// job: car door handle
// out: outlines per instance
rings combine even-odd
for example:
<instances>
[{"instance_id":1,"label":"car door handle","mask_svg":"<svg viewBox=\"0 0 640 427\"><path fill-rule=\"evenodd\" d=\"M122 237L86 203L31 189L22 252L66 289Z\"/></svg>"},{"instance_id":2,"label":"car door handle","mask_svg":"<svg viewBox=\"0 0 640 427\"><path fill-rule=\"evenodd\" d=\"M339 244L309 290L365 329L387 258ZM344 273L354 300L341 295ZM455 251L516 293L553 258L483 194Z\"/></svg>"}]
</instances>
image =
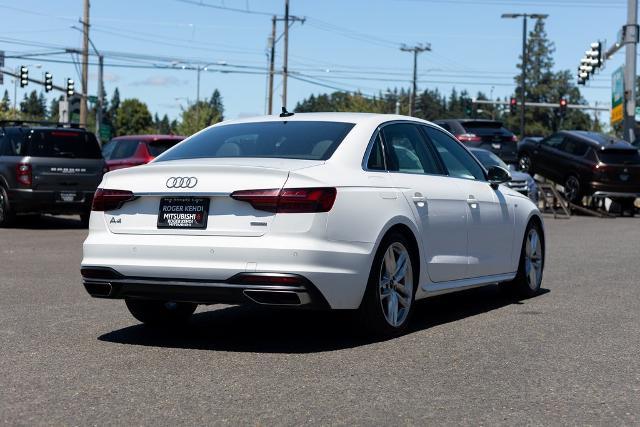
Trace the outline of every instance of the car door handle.
<instances>
[{"instance_id":1,"label":"car door handle","mask_svg":"<svg viewBox=\"0 0 640 427\"><path fill-rule=\"evenodd\" d=\"M470 206L470 207L474 209L477 208L478 204L478 200L474 197L473 196L469 196L466 201Z\"/></svg>"},{"instance_id":2,"label":"car door handle","mask_svg":"<svg viewBox=\"0 0 640 427\"><path fill-rule=\"evenodd\" d=\"M421 193L417 192L416 192L412 198L413 202L419 207L422 208L425 206L426 202L426 197L424 197Z\"/></svg>"}]
</instances>

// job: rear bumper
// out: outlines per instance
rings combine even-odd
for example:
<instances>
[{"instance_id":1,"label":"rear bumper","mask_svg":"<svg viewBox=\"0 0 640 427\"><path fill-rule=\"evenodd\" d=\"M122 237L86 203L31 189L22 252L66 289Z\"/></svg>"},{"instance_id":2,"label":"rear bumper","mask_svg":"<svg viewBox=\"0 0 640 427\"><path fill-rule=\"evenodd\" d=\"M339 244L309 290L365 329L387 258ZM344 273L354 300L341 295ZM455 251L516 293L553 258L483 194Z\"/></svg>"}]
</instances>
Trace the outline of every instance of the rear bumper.
<instances>
[{"instance_id":1,"label":"rear bumper","mask_svg":"<svg viewBox=\"0 0 640 427\"><path fill-rule=\"evenodd\" d=\"M94 191L88 191L68 190L76 193L75 201L64 202L59 199L60 191L50 190L18 189L10 189L8 194L12 209L17 213L40 213L63 214L78 214L88 212L91 206Z\"/></svg>"},{"instance_id":2,"label":"rear bumper","mask_svg":"<svg viewBox=\"0 0 640 427\"><path fill-rule=\"evenodd\" d=\"M321 309L328 309L329 305L327 301L312 283L302 276L293 274L253 273L238 274L224 281L204 281L189 279L167 279L136 277L127 277L110 268L86 268L82 269L84 287L90 295L97 298L119 299L123 298L154 299L205 304L218 303L237 304L248 303ZM278 279L286 279L285 283L273 283Z\"/></svg>"},{"instance_id":3,"label":"rear bumper","mask_svg":"<svg viewBox=\"0 0 640 427\"><path fill-rule=\"evenodd\" d=\"M589 182L592 192L591 196L596 197L623 198L640 198L640 186L636 185L620 185L598 182Z\"/></svg>"},{"instance_id":4,"label":"rear bumper","mask_svg":"<svg viewBox=\"0 0 640 427\"><path fill-rule=\"evenodd\" d=\"M303 277L312 289L316 289L331 309L353 309L359 307L368 279L373 255L374 243L338 242L305 235L299 236L269 234L261 237L117 234L104 230L97 230L90 225L90 232L84 243L82 268L108 267L127 279L123 281L110 281L116 291L115 297L136 296L129 292L144 292L144 298L166 299L169 293L172 300L181 300L196 292L202 303L247 302L247 289L236 286L229 288L231 278L241 273L285 273ZM103 220L92 215L91 222ZM315 305L317 298L310 298ZM307 291L311 297L314 293Z\"/></svg>"}]
</instances>

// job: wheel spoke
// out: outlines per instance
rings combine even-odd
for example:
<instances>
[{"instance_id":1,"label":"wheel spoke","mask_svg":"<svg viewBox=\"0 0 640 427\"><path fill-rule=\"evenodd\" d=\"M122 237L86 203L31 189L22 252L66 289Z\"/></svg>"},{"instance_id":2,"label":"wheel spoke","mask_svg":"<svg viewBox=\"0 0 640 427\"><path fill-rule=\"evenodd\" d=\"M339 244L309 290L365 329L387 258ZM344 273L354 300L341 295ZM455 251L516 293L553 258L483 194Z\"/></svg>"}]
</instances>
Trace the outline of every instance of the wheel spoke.
<instances>
[{"instance_id":1,"label":"wheel spoke","mask_svg":"<svg viewBox=\"0 0 640 427\"><path fill-rule=\"evenodd\" d=\"M405 277L408 263L407 264L408 257L406 252L401 252L397 260L396 266L396 270L394 273L394 277L393 275L394 280L399 281L403 279Z\"/></svg>"},{"instance_id":2,"label":"wheel spoke","mask_svg":"<svg viewBox=\"0 0 640 427\"><path fill-rule=\"evenodd\" d=\"M392 291L391 296L388 300L387 306L389 319L388 319L393 326L396 326L398 321L398 301L396 293Z\"/></svg>"},{"instance_id":3,"label":"wheel spoke","mask_svg":"<svg viewBox=\"0 0 640 427\"><path fill-rule=\"evenodd\" d=\"M392 292L393 291L387 288L388 289L381 289L380 295L380 299L383 300L391 296Z\"/></svg>"},{"instance_id":4,"label":"wheel spoke","mask_svg":"<svg viewBox=\"0 0 640 427\"><path fill-rule=\"evenodd\" d=\"M393 249L394 248L390 247L385 254L384 259L384 263L386 271L389 276L393 275L396 270L396 262Z\"/></svg>"}]
</instances>

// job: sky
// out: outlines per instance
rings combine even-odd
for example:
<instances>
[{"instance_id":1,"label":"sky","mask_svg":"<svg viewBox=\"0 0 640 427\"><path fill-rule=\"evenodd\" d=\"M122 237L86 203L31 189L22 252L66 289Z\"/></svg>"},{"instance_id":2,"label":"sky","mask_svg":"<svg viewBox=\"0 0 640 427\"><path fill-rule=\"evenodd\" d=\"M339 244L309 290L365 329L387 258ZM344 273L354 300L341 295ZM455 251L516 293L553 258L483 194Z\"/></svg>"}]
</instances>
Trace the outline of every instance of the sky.
<instances>
[{"instance_id":1,"label":"sky","mask_svg":"<svg viewBox=\"0 0 640 427\"><path fill-rule=\"evenodd\" d=\"M412 72L412 54L399 50L402 44L430 43L432 50L418 55L418 90L437 89L446 94L454 87L474 94L480 91L493 98L510 96L515 88L513 79L522 45L522 19L500 19L501 13L547 13L546 28L549 37L555 44L555 70L576 70L590 43L600 39L610 46L626 19L626 0L290 0L290 14L305 19L290 26L288 98L289 110L307 96L341 89L375 95L395 87L409 88ZM267 48L273 14L284 15L284 0L92 0L90 9L91 41L105 56L105 88L109 99L115 87L119 88L121 99L138 98L147 103L151 112L177 119L182 109L197 99L197 67L209 66L201 72L200 99L207 99L216 88L222 93L226 119L266 114ZM73 62L78 57L64 52L65 48L82 48L82 33L71 26L80 27L83 0L26 0L8 2L0 0L0 49L5 51L7 69L29 64L30 77L40 78L45 71L52 72L54 83L63 87L67 77L74 78L79 89L79 69ZM623 49L581 91L588 103L610 106L611 73L625 61ZM275 77L274 111L281 107L282 77ZM90 65L89 94L97 94L97 66ZM281 38L276 45L276 68L282 68L283 42ZM13 98L12 79L5 76L4 86ZM18 88L18 99L36 87L32 84L23 89ZM278 22L278 37L283 32L283 22ZM10 58L26 54L37 54L30 58ZM609 113L602 113L599 119L608 121Z\"/></svg>"}]
</instances>

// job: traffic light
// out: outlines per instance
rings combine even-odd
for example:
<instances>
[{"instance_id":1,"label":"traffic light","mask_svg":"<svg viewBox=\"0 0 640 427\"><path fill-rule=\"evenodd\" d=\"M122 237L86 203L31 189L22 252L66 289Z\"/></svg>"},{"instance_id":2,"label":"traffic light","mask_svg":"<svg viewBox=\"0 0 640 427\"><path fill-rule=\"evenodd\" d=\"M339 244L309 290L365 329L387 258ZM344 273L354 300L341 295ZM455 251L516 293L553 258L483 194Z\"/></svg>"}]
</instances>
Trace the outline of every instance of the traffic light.
<instances>
[{"instance_id":1,"label":"traffic light","mask_svg":"<svg viewBox=\"0 0 640 427\"><path fill-rule=\"evenodd\" d=\"M517 101L518 100L514 97L512 97L511 96L509 105L510 109L510 114L512 114L512 115L516 113Z\"/></svg>"},{"instance_id":2,"label":"traffic light","mask_svg":"<svg viewBox=\"0 0 640 427\"><path fill-rule=\"evenodd\" d=\"M20 87L22 88L28 85L28 68L25 66L21 66L20 69Z\"/></svg>"},{"instance_id":3,"label":"traffic light","mask_svg":"<svg viewBox=\"0 0 640 427\"><path fill-rule=\"evenodd\" d=\"M585 56L581 60L578 68L577 83L580 85L584 85L588 81L590 77L597 69L601 68L604 62L604 58L602 48L603 47L601 42L595 42L590 44L590 49L585 52Z\"/></svg>"},{"instance_id":4,"label":"traffic light","mask_svg":"<svg viewBox=\"0 0 640 427\"><path fill-rule=\"evenodd\" d=\"M559 111L560 117L564 118L565 116L566 115L568 102L567 102L566 98L561 98L559 102Z\"/></svg>"},{"instance_id":5,"label":"traffic light","mask_svg":"<svg viewBox=\"0 0 640 427\"><path fill-rule=\"evenodd\" d=\"M51 73L47 72L45 72L44 77L44 82L45 92L49 92L53 90L53 86L52 77Z\"/></svg>"},{"instance_id":6,"label":"traffic light","mask_svg":"<svg viewBox=\"0 0 640 427\"><path fill-rule=\"evenodd\" d=\"M67 81L66 89L67 97L72 97L75 93L74 86L74 82L72 79L68 78Z\"/></svg>"}]
</instances>

